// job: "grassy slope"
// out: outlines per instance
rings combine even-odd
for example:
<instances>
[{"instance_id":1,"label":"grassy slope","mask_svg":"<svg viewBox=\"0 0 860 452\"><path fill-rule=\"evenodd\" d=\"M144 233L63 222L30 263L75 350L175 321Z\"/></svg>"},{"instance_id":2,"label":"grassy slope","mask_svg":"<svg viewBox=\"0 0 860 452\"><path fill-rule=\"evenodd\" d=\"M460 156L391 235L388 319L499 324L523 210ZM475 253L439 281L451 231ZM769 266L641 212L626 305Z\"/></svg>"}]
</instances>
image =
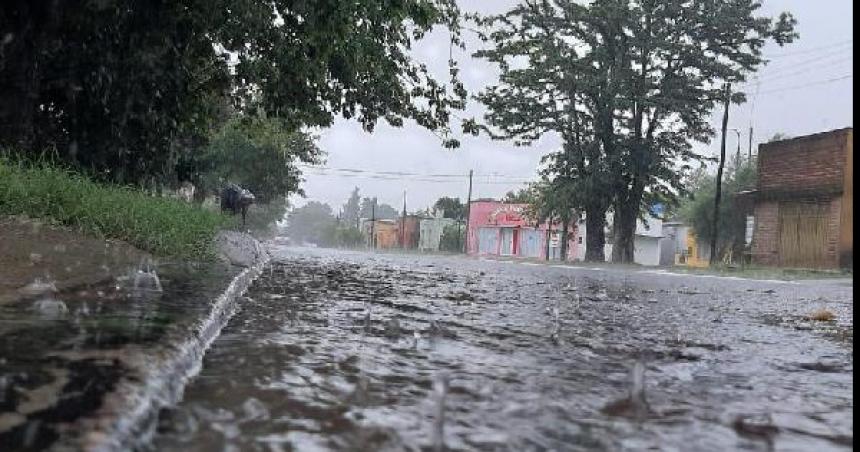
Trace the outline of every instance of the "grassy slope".
<instances>
[{"instance_id":1,"label":"grassy slope","mask_svg":"<svg viewBox=\"0 0 860 452\"><path fill-rule=\"evenodd\" d=\"M212 239L225 220L219 213L207 211L177 200L153 197L143 192L130 188L98 184L76 173L48 165L27 165L0 159L0 215L23 215L74 227L99 237L119 239L157 255L196 259L208 259L213 256Z\"/></svg>"}]
</instances>

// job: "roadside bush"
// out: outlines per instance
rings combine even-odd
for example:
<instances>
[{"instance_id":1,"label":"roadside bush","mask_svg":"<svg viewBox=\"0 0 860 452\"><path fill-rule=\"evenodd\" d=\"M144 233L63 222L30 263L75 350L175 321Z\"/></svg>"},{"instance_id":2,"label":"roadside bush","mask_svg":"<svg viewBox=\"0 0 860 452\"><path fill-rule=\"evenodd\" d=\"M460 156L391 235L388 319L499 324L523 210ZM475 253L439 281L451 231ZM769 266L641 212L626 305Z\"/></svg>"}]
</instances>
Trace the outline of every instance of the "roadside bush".
<instances>
[{"instance_id":1,"label":"roadside bush","mask_svg":"<svg viewBox=\"0 0 860 452\"><path fill-rule=\"evenodd\" d=\"M286 199L282 197L266 204L255 204L250 207L247 216L246 227L255 237L265 240L273 238L278 234L278 222L284 220L288 207ZM236 220L237 226L241 224L241 219Z\"/></svg>"},{"instance_id":2,"label":"roadside bush","mask_svg":"<svg viewBox=\"0 0 860 452\"><path fill-rule=\"evenodd\" d=\"M463 225L455 224L444 227L440 242L440 250L448 252L462 252L465 238L465 231Z\"/></svg>"},{"instance_id":3,"label":"roadside bush","mask_svg":"<svg viewBox=\"0 0 860 452\"><path fill-rule=\"evenodd\" d=\"M364 245L365 239L363 235L359 229L352 227L344 227L333 224L326 228L323 238L323 246L334 247L352 248Z\"/></svg>"},{"instance_id":4,"label":"roadside bush","mask_svg":"<svg viewBox=\"0 0 860 452\"><path fill-rule=\"evenodd\" d=\"M736 259L743 255L746 225L746 216L748 212L738 198L737 193L755 187L757 177L755 163L747 161L735 162L727 168L722 189L719 225L719 235L716 239L719 256L723 256L729 249ZM700 243L707 244L714 240L713 221L713 212L716 189L715 177L708 173L700 173L691 183L691 195L682 201L679 214L687 224L691 225Z\"/></svg>"}]
</instances>

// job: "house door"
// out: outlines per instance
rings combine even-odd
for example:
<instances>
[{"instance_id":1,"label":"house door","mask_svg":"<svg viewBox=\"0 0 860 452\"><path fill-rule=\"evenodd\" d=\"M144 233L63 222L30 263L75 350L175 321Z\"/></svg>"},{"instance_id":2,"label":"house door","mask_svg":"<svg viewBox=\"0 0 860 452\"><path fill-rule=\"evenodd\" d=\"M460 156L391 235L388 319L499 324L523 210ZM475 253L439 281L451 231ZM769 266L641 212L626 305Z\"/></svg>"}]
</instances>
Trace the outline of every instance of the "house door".
<instances>
[{"instance_id":1,"label":"house door","mask_svg":"<svg viewBox=\"0 0 860 452\"><path fill-rule=\"evenodd\" d=\"M542 231L531 229L521 229L520 246L520 255L525 257L538 258L542 257L541 240Z\"/></svg>"},{"instance_id":2,"label":"house door","mask_svg":"<svg viewBox=\"0 0 860 452\"><path fill-rule=\"evenodd\" d=\"M498 252L498 240L499 234L497 228L478 228L478 250L479 254L488 254L493 255Z\"/></svg>"},{"instance_id":3,"label":"house door","mask_svg":"<svg viewBox=\"0 0 860 452\"><path fill-rule=\"evenodd\" d=\"M501 228L501 249L500 254L504 256L509 256L513 255L514 247L514 230L511 228Z\"/></svg>"},{"instance_id":4,"label":"house door","mask_svg":"<svg viewBox=\"0 0 860 452\"><path fill-rule=\"evenodd\" d=\"M827 237L827 226L829 214L829 204L822 202L784 202L779 204L779 247L780 265L784 267L807 268L820 268L828 266L826 257Z\"/></svg>"}]
</instances>

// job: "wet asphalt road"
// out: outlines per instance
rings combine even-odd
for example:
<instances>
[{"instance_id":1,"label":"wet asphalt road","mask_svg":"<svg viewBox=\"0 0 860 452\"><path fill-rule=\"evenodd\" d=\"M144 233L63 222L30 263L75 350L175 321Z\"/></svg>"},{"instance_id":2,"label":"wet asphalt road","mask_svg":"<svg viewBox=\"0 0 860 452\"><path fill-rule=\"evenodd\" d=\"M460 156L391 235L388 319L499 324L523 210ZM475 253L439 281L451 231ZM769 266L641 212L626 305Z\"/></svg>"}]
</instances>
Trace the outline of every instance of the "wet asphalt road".
<instances>
[{"instance_id":1,"label":"wet asphalt road","mask_svg":"<svg viewBox=\"0 0 860 452\"><path fill-rule=\"evenodd\" d=\"M200 375L190 383L180 406L161 412L157 434L142 450L434 450L440 446L448 450L848 450L853 444L853 300L851 282L830 281L791 283L663 274L659 271L605 270L479 260L456 257L373 254L313 249L275 248L275 260L247 293L241 308L206 355ZM837 314L833 322L811 322L803 317L821 307ZM644 366L644 391L633 391L631 371L638 361Z\"/></svg>"}]
</instances>

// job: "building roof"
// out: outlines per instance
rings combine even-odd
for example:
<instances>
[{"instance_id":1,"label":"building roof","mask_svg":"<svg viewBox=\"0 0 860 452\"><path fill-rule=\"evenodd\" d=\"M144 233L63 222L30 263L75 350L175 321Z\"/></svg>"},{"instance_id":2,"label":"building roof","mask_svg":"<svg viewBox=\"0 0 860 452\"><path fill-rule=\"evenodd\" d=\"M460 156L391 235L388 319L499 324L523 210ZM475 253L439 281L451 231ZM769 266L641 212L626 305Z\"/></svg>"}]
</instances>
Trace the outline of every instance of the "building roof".
<instances>
[{"instance_id":1,"label":"building roof","mask_svg":"<svg viewBox=\"0 0 860 452\"><path fill-rule=\"evenodd\" d=\"M758 149L768 148L774 146L784 145L788 143L808 140L810 141L824 138L829 135L839 135L848 133L854 130L852 126L843 128L795 137L783 139L760 144Z\"/></svg>"}]
</instances>

